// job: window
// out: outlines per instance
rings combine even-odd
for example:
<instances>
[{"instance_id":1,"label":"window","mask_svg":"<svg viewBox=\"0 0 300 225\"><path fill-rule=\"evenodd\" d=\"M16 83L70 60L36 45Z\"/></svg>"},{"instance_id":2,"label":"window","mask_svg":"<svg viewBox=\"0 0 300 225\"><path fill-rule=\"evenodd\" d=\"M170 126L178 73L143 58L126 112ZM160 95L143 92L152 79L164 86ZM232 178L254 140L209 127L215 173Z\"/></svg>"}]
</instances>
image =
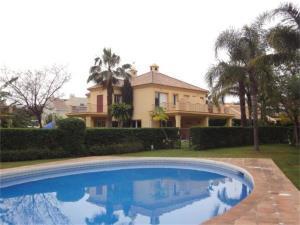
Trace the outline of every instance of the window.
<instances>
[{"instance_id":1,"label":"window","mask_svg":"<svg viewBox=\"0 0 300 225\"><path fill-rule=\"evenodd\" d=\"M155 94L155 106L158 107L159 105L159 94L157 91Z\"/></svg>"},{"instance_id":2,"label":"window","mask_svg":"<svg viewBox=\"0 0 300 225\"><path fill-rule=\"evenodd\" d=\"M137 128L141 128L141 120L132 120L131 122L131 126L129 127Z\"/></svg>"},{"instance_id":3,"label":"window","mask_svg":"<svg viewBox=\"0 0 300 225\"><path fill-rule=\"evenodd\" d=\"M120 95L114 95L114 103L122 103L122 96Z\"/></svg>"},{"instance_id":4,"label":"window","mask_svg":"<svg viewBox=\"0 0 300 225\"><path fill-rule=\"evenodd\" d=\"M164 106L167 102L167 98L168 98L166 93L156 92L155 95L155 106L157 107L161 106L160 107Z\"/></svg>"},{"instance_id":5,"label":"window","mask_svg":"<svg viewBox=\"0 0 300 225\"><path fill-rule=\"evenodd\" d=\"M173 97L173 105L177 105L176 104L178 98L178 95L176 94L174 94Z\"/></svg>"},{"instance_id":6,"label":"window","mask_svg":"<svg viewBox=\"0 0 300 225\"><path fill-rule=\"evenodd\" d=\"M106 123L105 119L97 118L95 118L94 121L94 127L105 127Z\"/></svg>"}]
</instances>

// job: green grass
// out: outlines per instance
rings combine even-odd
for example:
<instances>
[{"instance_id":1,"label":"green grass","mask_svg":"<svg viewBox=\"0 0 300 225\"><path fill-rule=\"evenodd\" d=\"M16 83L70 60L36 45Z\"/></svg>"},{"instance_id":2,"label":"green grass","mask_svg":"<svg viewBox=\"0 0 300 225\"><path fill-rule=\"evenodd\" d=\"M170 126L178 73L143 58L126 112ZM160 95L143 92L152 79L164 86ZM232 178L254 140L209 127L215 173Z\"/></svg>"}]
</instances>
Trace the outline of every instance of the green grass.
<instances>
[{"instance_id":1,"label":"green grass","mask_svg":"<svg viewBox=\"0 0 300 225\"><path fill-rule=\"evenodd\" d=\"M164 150L148 151L136 153L131 153L120 155L121 156L153 157L190 157L203 158L207 157L211 158L215 157L222 158L268 158L272 159L285 174L295 185L300 190L300 149L288 145L280 144L275 145L261 145L261 151L259 152L254 151L252 146L241 147L213 149L201 151L197 151L186 149L176 149ZM15 162L5 162L0 164L0 168L8 168L26 165L31 165L60 160L64 159L48 159L46 160L25 161Z\"/></svg>"},{"instance_id":2,"label":"green grass","mask_svg":"<svg viewBox=\"0 0 300 225\"><path fill-rule=\"evenodd\" d=\"M207 157L212 158L216 157L219 158L269 158L273 160L277 165L284 173L294 184L300 190L300 149L288 145L280 144L275 145L262 145L259 152L254 151L252 146L238 147L226 148L212 149L200 151L196 151L187 149L175 149L165 150L151 151L135 153L130 153L122 155L123 156L152 157L190 157L203 158Z\"/></svg>"},{"instance_id":3,"label":"green grass","mask_svg":"<svg viewBox=\"0 0 300 225\"><path fill-rule=\"evenodd\" d=\"M58 159L47 159L39 160L25 161L9 162L0 162L0 169L10 168L23 166L39 164L44 163L50 162L64 160L68 158L60 158Z\"/></svg>"}]
</instances>

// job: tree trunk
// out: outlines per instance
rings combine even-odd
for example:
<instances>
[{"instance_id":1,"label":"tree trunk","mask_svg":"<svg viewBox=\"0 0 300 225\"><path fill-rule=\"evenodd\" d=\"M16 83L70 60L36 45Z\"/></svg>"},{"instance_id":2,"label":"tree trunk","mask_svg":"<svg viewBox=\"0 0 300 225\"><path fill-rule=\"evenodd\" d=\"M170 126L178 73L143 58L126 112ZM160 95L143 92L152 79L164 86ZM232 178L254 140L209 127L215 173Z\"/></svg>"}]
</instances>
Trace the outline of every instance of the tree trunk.
<instances>
[{"instance_id":1,"label":"tree trunk","mask_svg":"<svg viewBox=\"0 0 300 225\"><path fill-rule=\"evenodd\" d=\"M243 81L239 81L239 99L240 103L241 119L241 127L245 127L247 122L246 116L245 101L245 88L244 83Z\"/></svg>"},{"instance_id":2,"label":"tree trunk","mask_svg":"<svg viewBox=\"0 0 300 225\"><path fill-rule=\"evenodd\" d=\"M294 119L294 136L295 146L298 147L300 145L299 140L300 139L299 134L299 123L298 116L295 116Z\"/></svg>"},{"instance_id":3,"label":"tree trunk","mask_svg":"<svg viewBox=\"0 0 300 225\"><path fill-rule=\"evenodd\" d=\"M41 114L35 114L38 121L39 127L39 128L43 128L42 123L42 121Z\"/></svg>"},{"instance_id":4,"label":"tree trunk","mask_svg":"<svg viewBox=\"0 0 300 225\"><path fill-rule=\"evenodd\" d=\"M260 109L261 115L261 120L263 121L264 125L266 125L268 121L267 119L266 106L266 102L264 96L261 100L261 105Z\"/></svg>"},{"instance_id":5,"label":"tree trunk","mask_svg":"<svg viewBox=\"0 0 300 225\"><path fill-rule=\"evenodd\" d=\"M252 101L251 94L248 92L246 93L247 97L248 112L248 115L249 125L252 126Z\"/></svg>"},{"instance_id":6,"label":"tree trunk","mask_svg":"<svg viewBox=\"0 0 300 225\"><path fill-rule=\"evenodd\" d=\"M250 81L250 88L252 104L253 118L253 133L254 149L257 151L259 151L259 144L258 125L258 120L257 99L257 95L258 89L256 80L255 76L254 71L250 71L249 75Z\"/></svg>"},{"instance_id":7,"label":"tree trunk","mask_svg":"<svg viewBox=\"0 0 300 225\"><path fill-rule=\"evenodd\" d=\"M107 128L111 128L112 126L112 116L111 112L112 100L113 90L112 81L110 78L107 84L107 115L106 126Z\"/></svg>"}]
</instances>

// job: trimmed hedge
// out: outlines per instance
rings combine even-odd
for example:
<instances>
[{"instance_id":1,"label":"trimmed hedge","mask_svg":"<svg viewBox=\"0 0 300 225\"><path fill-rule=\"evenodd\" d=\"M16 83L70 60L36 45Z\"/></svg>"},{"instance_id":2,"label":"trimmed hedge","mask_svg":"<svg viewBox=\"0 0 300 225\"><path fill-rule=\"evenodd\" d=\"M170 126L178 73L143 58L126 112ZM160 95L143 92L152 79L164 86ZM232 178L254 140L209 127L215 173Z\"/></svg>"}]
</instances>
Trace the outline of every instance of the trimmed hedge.
<instances>
[{"instance_id":1,"label":"trimmed hedge","mask_svg":"<svg viewBox=\"0 0 300 225\"><path fill-rule=\"evenodd\" d=\"M63 125L59 125L59 129L18 129L12 128L0 129L0 157L1 161L11 161L30 160L79 156L118 154L148 150L150 150L152 145L154 149L174 148L179 139L179 133L177 128L137 128L119 129L115 128L109 129L83 129L82 124L77 121L68 121ZM72 126L72 129L67 128Z\"/></svg>"},{"instance_id":2,"label":"trimmed hedge","mask_svg":"<svg viewBox=\"0 0 300 225\"><path fill-rule=\"evenodd\" d=\"M43 149L56 149L60 147L60 139L59 133L57 129L37 129L31 128L33 129L21 128L4 128L0 130L0 145L1 151L11 150L32 149L38 148Z\"/></svg>"},{"instance_id":3,"label":"trimmed hedge","mask_svg":"<svg viewBox=\"0 0 300 225\"><path fill-rule=\"evenodd\" d=\"M67 118L65 119L59 120L57 121L58 131L60 138L60 143L62 147L65 151L69 151L74 154L75 152L77 153L84 149L83 144L84 144L85 136L85 132L86 128L85 123L83 120L76 118Z\"/></svg>"},{"instance_id":4,"label":"trimmed hedge","mask_svg":"<svg viewBox=\"0 0 300 225\"><path fill-rule=\"evenodd\" d=\"M151 144L154 149L158 149L171 148L175 147L176 141L180 140L179 139L179 132L178 128L127 128L115 128L111 129L101 128L96 128L92 129L87 129L86 132L85 144L88 148L97 145L107 145L123 143L130 142L135 142L137 141L142 143L145 150L151 149ZM167 136L170 143L167 143L167 139L166 136Z\"/></svg>"},{"instance_id":5,"label":"trimmed hedge","mask_svg":"<svg viewBox=\"0 0 300 225\"><path fill-rule=\"evenodd\" d=\"M234 127L193 127L190 131L192 143L193 148L197 150L225 147L252 145L253 143L253 129L249 127L248 128ZM259 138L260 144L283 143L288 143L288 132L289 128L283 127L259 127Z\"/></svg>"}]
</instances>

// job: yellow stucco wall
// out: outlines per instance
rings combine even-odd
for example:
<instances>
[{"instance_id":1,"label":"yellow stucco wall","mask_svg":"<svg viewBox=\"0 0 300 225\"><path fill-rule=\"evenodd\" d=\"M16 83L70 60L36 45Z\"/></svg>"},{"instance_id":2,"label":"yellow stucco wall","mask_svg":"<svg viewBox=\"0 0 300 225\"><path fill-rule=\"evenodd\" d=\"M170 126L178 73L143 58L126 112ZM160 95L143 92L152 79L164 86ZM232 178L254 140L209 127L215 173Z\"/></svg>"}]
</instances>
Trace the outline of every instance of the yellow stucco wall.
<instances>
[{"instance_id":1,"label":"yellow stucco wall","mask_svg":"<svg viewBox=\"0 0 300 225\"><path fill-rule=\"evenodd\" d=\"M168 96L168 104L173 104L173 94L178 96L177 100L181 102L188 102L194 104L205 104L206 98L206 92L191 90L184 89L153 84L147 84L149 85L133 86L133 103L134 109L133 116L132 120L141 120L142 124L141 123L142 127L159 127L159 122L151 120L151 113L154 109L155 101L155 93L157 92L166 93ZM103 95L104 112L108 111L107 110L107 93L106 89L100 87L91 89L88 98L89 111L96 112L97 106L97 95ZM114 89L114 94L121 94L121 91L119 87Z\"/></svg>"},{"instance_id":2,"label":"yellow stucco wall","mask_svg":"<svg viewBox=\"0 0 300 225\"><path fill-rule=\"evenodd\" d=\"M206 97L206 93L204 92L177 88L165 86L153 84L150 85L136 86L135 85L133 94L134 98L133 105L134 103L134 109L133 120L142 120L142 127L158 127L159 123L151 120L150 112L154 109L155 99L155 93L157 92L166 93L168 96L168 103L173 105L173 95L178 95L178 101L184 101L189 102L193 104L199 103L201 104L205 104Z\"/></svg>"},{"instance_id":3,"label":"yellow stucco wall","mask_svg":"<svg viewBox=\"0 0 300 225\"><path fill-rule=\"evenodd\" d=\"M101 87L97 87L99 88L95 88L91 89L87 98L88 98L88 105L89 109L88 111L92 112L96 112L97 110L97 95L103 95L103 112L107 112L107 90ZM115 89L114 87L114 94L121 94L121 92L120 88L116 87ZM114 100L114 97L113 98Z\"/></svg>"}]
</instances>

